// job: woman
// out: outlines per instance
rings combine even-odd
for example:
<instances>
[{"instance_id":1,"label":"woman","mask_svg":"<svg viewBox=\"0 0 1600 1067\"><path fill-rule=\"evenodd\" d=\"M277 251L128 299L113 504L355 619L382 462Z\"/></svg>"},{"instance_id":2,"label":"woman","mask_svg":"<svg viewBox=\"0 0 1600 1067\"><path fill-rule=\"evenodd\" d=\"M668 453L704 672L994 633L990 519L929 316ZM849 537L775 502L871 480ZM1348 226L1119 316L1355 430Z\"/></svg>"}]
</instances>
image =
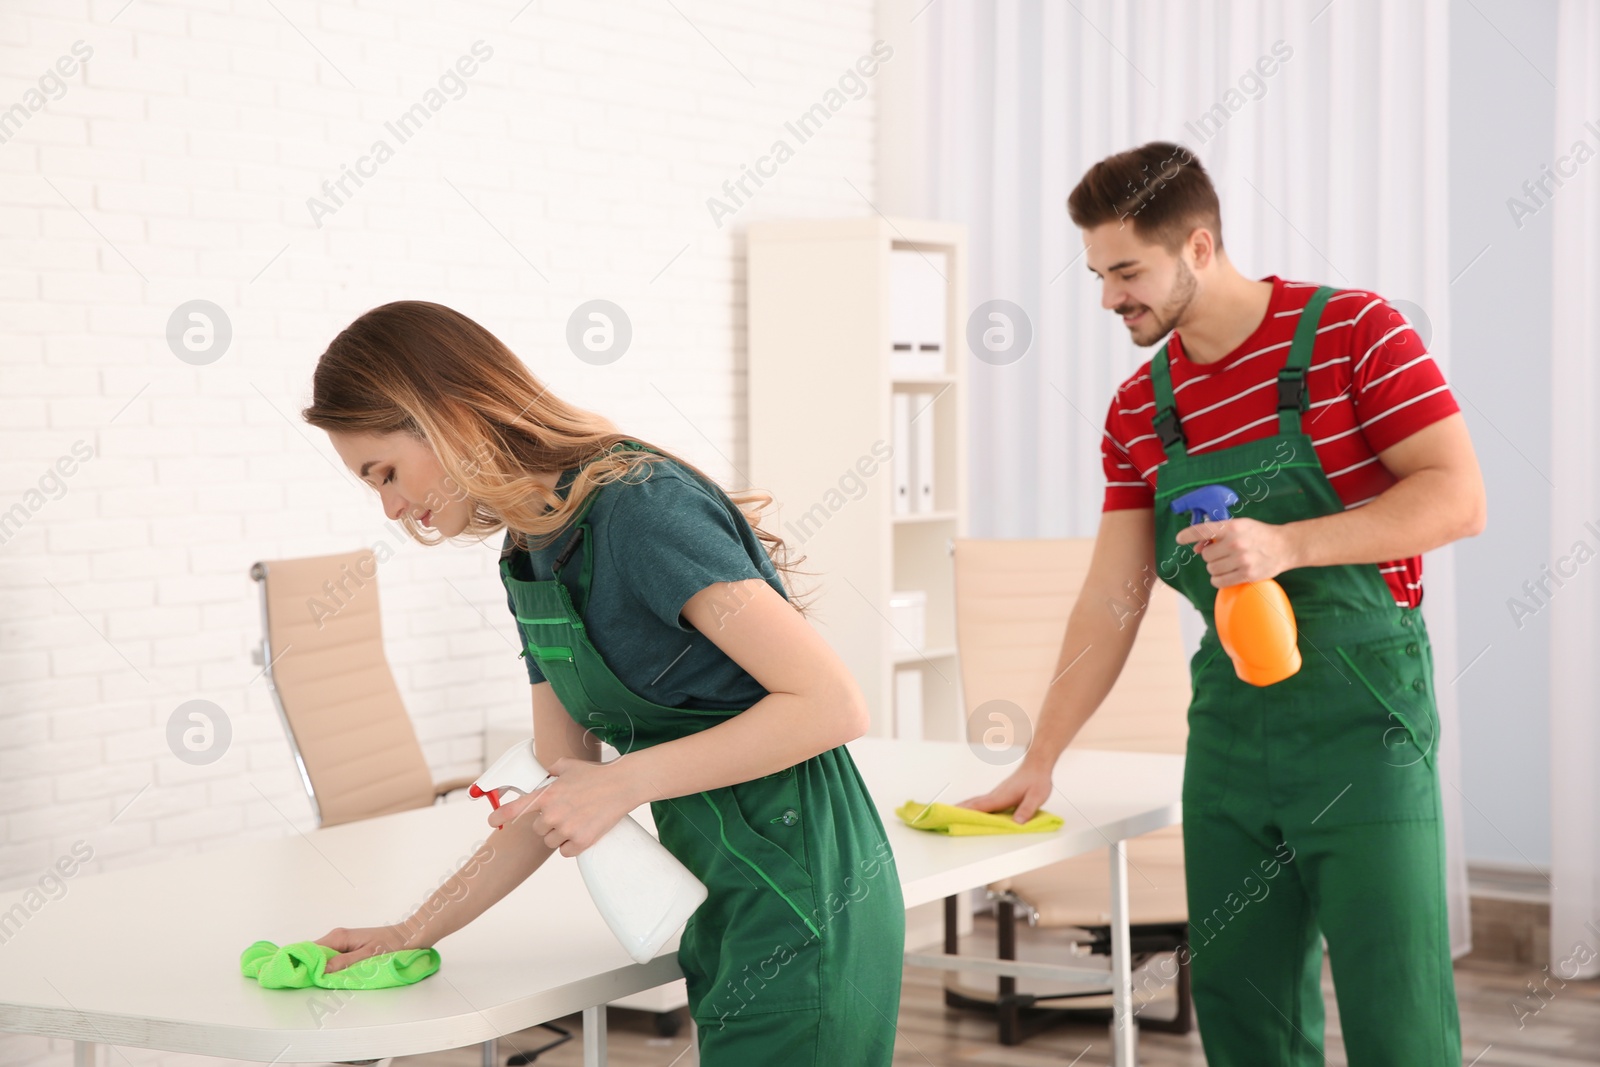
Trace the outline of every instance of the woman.
<instances>
[{"instance_id":1,"label":"woman","mask_svg":"<svg viewBox=\"0 0 1600 1067\"><path fill-rule=\"evenodd\" d=\"M473 320L438 304L404 300L368 311L337 336L317 365L306 421L325 430L346 465L379 492L385 512L424 544L507 531L499 566L528 660L536 754L557 780L489 815L490 824L504 829L403 924L331 931L320 942L337 950L330 972L380 952L431 945L466 924L519 884L554 852L577 856L640 803L650 802L661 840L710 890L682 935L679 952L704 1065L890 1063L899 995L904 928L903 903L883 827L844 745L868 726L864 699L852 676L788 598L783 541L755 526L771 496L754 491L732 498L693 466L616 432L610 422L553 396L501 342ZM600 763L601 740L617 748L620 758Z\"/></svg>"}]
</instances>

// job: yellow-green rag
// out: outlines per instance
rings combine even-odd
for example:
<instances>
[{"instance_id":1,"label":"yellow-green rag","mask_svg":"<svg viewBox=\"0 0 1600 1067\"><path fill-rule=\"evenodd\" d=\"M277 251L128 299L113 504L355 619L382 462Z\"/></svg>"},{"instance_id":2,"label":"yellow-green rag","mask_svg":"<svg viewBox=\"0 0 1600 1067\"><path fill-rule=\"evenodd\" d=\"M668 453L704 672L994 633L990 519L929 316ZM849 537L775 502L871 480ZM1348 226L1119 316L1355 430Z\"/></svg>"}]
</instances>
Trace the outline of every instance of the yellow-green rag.
<instances>
[{"instance_id":1,"label":"yellow-green rag","mask_svg":"<svg viewBox=\"0 0 1600 1067\"><path fill-rule=\"evenodd\" d=\"M261 988L306 988L312 986L329 989L364 990L388 988L413 984L439 970L440 956L434 948L406 950L374 955L331 974L325 971L326 963L339 953L332 948L308 941L279 946L269 941L257 941L244 950L240 959L242 972L245 977L258 979Z\"/></svg>"},{"instance_id":2,"label":"yellow-green rag","mask_svg":"<svg viewBox=\"0 0 1600 1067\"><path fill-rule=\"evenodd\" d=\"M992 813L941 803L926 804L915 801L908 801L895 811L900 819L913 828L955 836L1018 833L1038 833L1055 831L1064 824L1061 817L1040 810L1025 823L1017 823L1013 817L1014 808Z\"/></svg>"}]
</instances>

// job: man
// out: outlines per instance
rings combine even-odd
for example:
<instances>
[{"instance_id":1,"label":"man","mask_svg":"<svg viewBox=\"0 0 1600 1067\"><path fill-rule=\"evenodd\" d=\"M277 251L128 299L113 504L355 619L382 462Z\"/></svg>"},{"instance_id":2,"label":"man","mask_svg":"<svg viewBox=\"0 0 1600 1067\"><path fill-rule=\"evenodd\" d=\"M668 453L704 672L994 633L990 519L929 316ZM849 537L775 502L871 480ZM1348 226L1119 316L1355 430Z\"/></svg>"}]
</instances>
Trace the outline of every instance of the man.
<instances>
[{"instance_id":1,"label":"man","mask_svg":"<svg viewBox=\"0 0 1600 1067\"><path fill-rule=\"evenodd\" d=\"M1350 1064L1425 1067L1462 1062L1447 926L1431 653L1421 615L1421 553L1483 530L1485 496L1469 433L1439 370L1403 317L1374 293L1241 275L1224 254L1218 198L1200 162L1178 145L1152 142L1091 167L1067 201L1107 308L1120 315L1136 345L1167 344L1119 388L1108 409L1102 449L1108 486L1089 575L1069 618L1053 682L1039 712L1034 741L1019 768L994 791L966 803L1026 820L1049 799L1053 764L1114 683L1135 637L1143 595L1159 576L1191 600L1208 622L1195 660L1183 804L1193 992L1202 1039L1211 1067L1321 1064L1324 1014L1319 982L1325 936ZM1260 687L1241 681L1220 646L1211 610L1218 588L1270 578L1284 587L1298 622L1302 667L1286 680ZM1239 497L1230 520L1195 522L1171 505L1187 491L1225 484Z\"/></svg>"}]
</instances>

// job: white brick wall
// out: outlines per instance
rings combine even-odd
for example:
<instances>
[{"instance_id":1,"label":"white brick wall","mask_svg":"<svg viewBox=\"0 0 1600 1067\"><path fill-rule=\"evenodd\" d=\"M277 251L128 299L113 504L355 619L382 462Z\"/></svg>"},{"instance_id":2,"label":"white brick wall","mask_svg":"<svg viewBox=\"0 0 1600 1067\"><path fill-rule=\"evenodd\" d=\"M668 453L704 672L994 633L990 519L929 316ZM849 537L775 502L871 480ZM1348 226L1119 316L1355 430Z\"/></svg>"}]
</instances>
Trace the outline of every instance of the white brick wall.
<instances>
[{"instance_id":1,"label":"white brick wall","mask_svg":"<svg viewBox=\"0 0 1600 1067\"><path fill-rule=\"evenodd\" d=\"M510 25L516 4L259 0L5 0L0 5L0 116L21 102L24 120L0 131L0 515L14 507L79 440L93 451L0 550L0 890L28 884L79 838L93 845L95 872L294 831L311 817L251 650L259 635L253 560L342 551L384 539L399 552L380 569L387 654L436 777L476 770L486 721L523 721L528 713L525 676L489 547L423 550L382 520L376 496L346 477L324 434L298 423L316 357L339 329L371 305L416 297L453 305L493 329L559 392L690 458L733 485L742 459L744 225L754 216L865 214L873 187L873 98L850 101L721 228L705 205L873 45L870 0L780 6L761 2L534 2ZM319 229L305 206L480 38L494 56ZM565 349L565 318L578 303L600 296L622 305L634 323L633 349L614 365L590 367ZM204 368L178 361L165 342L165 322L176 305L200 297L223 306L235 331L227 354ZM234 739L219 763L192 768L166 750L165 722L181 702L211 699L229 715ZM0 1036L0 1063L67 1064L67 1042ZM79 40L94 54L34 111L26 95ZM127 1062L180 1064L199 1058L125 1050Z\"/></svg>"}]
</instances>

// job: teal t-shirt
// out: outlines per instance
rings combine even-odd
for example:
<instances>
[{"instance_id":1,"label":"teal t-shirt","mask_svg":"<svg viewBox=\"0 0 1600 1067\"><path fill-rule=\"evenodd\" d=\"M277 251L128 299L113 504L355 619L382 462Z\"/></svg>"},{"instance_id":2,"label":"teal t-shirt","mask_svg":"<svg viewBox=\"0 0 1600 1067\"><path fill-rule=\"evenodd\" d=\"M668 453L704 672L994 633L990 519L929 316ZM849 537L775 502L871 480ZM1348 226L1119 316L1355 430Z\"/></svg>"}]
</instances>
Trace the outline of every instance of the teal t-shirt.
<instances>
[{"instance_id":1,"label":"teal t-shirt","mask_svg":"<svg viewBox=\"0 0 1600 1067\"><path fill-rule=\"evenodd\" d=\"M582 609L587 633L609 668L631 692L659 706L747 709L766 695L766 690L730 657L680 617L684 603L711 584L762 578L781 595L788 596L776 570L754 531L720 489L673 460L663 459L597 491L587 515L593 560L588 605ZM571 527L532 552L511 551L512 575L523 580L551 580L553 562L576 532ZM560 577L577 603L583 548L581 543L563 566ZM524 655L531 683L546 680L532 657ZM556 491L564 498L577 468L563 472ZM529 637L518 627L524 651ZM508 532L503 551L511 545Z\"/></svg>"}]
</instances>

